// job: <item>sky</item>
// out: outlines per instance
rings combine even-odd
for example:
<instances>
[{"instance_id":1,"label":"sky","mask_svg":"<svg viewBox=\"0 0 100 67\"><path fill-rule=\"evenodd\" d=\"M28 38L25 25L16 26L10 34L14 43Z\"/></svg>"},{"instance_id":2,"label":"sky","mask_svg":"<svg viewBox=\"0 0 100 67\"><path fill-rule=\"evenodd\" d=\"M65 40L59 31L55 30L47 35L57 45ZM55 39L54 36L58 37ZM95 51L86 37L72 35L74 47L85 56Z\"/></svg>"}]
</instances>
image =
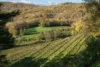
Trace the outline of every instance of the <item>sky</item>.
<instances>
[{"instance_id":1,"label":"sky","mask_svg":"<svg viewBox=\"0 0 100 67\"><path fill-rule=\"evenodd\" d=\"M57 4L66 2L70 2L79 3L83 1L81 0L0 0L0 2L12 2L17 3L15 2L27 3L32 4L45 5Z\"/></svg>"}]
</instances>

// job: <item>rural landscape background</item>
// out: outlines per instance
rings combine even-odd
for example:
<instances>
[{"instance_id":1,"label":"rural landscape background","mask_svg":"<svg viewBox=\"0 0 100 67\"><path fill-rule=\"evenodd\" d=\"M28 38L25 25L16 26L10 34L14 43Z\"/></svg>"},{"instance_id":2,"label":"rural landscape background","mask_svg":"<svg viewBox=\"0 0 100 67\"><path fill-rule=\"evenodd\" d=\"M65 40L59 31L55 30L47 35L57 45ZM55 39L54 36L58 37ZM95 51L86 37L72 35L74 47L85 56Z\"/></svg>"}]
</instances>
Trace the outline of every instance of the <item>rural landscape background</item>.
<instances>
[{"instance_id":1,"label":"rural landscape background","mask_svg":"<svg viewBox=\"0 0 100 67\"><path fill-rule=\"evenodd\" d=\"M76 2L71 1L71 2L62 0L63 2L58 1L60 2L52 1L54 2L49 1L47 5L47 3L43 4L33 4L34 3L24 1L24 3L12 1L9 0L4 2L5 1L1 0L0 3L0 67L100 67L100 1L98 0L91 0L77 1L75 0ZM40 3L42 2L37 2Z\"/></svg>"}]
</instances>

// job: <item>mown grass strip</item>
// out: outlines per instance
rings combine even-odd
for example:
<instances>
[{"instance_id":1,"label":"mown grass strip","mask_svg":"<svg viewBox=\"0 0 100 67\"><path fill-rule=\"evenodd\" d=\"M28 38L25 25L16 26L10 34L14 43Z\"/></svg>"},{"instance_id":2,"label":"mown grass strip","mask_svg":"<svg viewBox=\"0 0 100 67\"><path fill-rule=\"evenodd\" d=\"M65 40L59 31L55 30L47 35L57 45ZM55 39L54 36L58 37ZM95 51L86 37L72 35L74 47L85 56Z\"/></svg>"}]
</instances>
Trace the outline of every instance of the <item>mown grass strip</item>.
<instances>
[{"instance_id":1,"label":"mown grass strip","mask_svg":"<svg viewBox=\"0 0 100 67\"><path fill-rule=\"evenodd\" d=\"M88 36L87 35L85 40L76 52L75 54L77 54L82 51L86 49L86 41L89 35Z\"/></svg>"},{"instance_id":2,"label":"mown grass strip","mask_svg":"<svg viewBox=\"0 0 100 67\"><path fill-rule=\"evenodd\" d=\"M57 44L63 42L63 40L61 40L60 42L58 41L58 42L56 41L55 42L48 45L46 48L43 49L43 50L40 50L40 52L38 52L37 54L36 53L34 57L36 57L36 58L42 54L42 53L45 53L45 51L47 51L53 47L55 47L55 45L54 45L55 43ZM48 47L49 49L47 49ZM33 54L32 57L33 57ZM47 50L46 49L47 49Z\"/></svg>"},{"instance_id":3,"label":"mown grass strip","mask_svg":"<svg viewBox=\"0 0 100 67\"><path fill-rule=\"evenodd\" d=\"M63 41L62 42L57 44L53 47L47 52L43 55L40 57L45 58L49 55L49 53L53 51L61 46L64 46L62 45L70 41L71 38L70 38L68 39L67 39ZM47 50L48 50L48 49L47 48Z\"/></svg>"},{"instance_id":4,"label":"mown grass strip","mask_svg":"<svg viewBox=\"0 0 100 67\"><path fill-rule=\"evenodd\" d=\"M62 49L60 52L59 52L54 56L53 54L50 55L49 58L49 60L48 60L39 67L41 67L45 66L45 64L49 62L53 59L54 59L54 57L59 54L59 53L63 51ZM72 43L79 37L81 36L78 36L74 38L68 43L66 44L71 44ZM63 48L68 46L69 45L63 47ZM55 54L56 51L58 50L54 51ZM51 57L50 58L51 55L53 56ZM58 49L59 50L61 47Z\"/></svg>"},{"instance_id":5,"label":"mown grass strip","mask_svg":"<svg viewBox=\"0 0 100 67\"><path fill-rule=\"evenodd\" d=\"M79 41L81 42L77 44L76 47L74 47L70 54L74 54L72 55L76 54L83 44L87 37L88 36L84 37L82 41Z\"/></svg>"},{"instance_id":6,"label":"mown grass strip","mask_svg":"<svg viewBox=\"0 0 100 67\"><path fill-rule=\"evenodd\" d=\"M67 50L72 48L70 48L72 45L77 46L78 43L77 41L79 40L74 41L77 43L76 45L73 41L71 44L70 43L68 47L64 48L62 52L58 53L60 54L55 57L61 58L61 56L62 56L67 53L63 53L65 52L69 52ZM74 46L74 48L75 48L75 47Z\"/></svg>"},{"instance_id":7,"label":"mown grass strip","mask_svg":"<svg viewBox=\"0 0 100 67\"><path fill-rule=\"evenodd\" d=\"M56 47L57 45L57 47L60 46L61 46L61 44L67 43L69 41L71 40L67 38L63 40L62 41L57 43L53 46L53 45L50 47L44 50L47 52L41 51L43 52L42 55L40 54L41 55L33 60L40 58L42 57L40 56L43 56L47 54L48 53L49 55L49 51L52 50L53 52L54 47ZM35 64L34 62L33 65ZM66 40L67 40L67 41L66 42ZM58 45L58 44L59 44L60 45Z\"/></svg>"},{"instance_id":8,"label":"mown grass strip","mask_svg":"<svg viewBox=\"0 0 100 67\"><path fill-rule=\"evenodd\" d=\"M56 50L56 47L53 51L52 49L53 52L48 56L46 57L50 57L50 56L55 54L52 54L56 52L56 51L60 52L58 51L63 50L61 49L69 46L67 45L69 43L71 43L75 41L75 39L72 39L71 41L71 38L69 42L68 40L67 44L66 43L63 44L58 47L58 45ZM78 38L76 35L76 39Z\"/></svg>"},{"instance_id":9,"label":"mown grass strip","mask_svg":"<svg viewBox=\"0 0 100 67\"><path fill-rule=\"evenodd\" d=\"M22 56L19 57L11 61L13 62L9 65L15 64L14 63L19 61L20 60L24 58L32 55L33 54L37 53L39 50L36 50L35 53L33 48L32 50L30 49L26 52L22 53ZM40 48L43 49L49 44L49 43L47 45L43 45L45 46ZM24 53L25 53L25 54L24 55Z\"/></svg>"},{"instance_id":10,"label":"mown grass strip","mask_svg":"<svg viewBox=\"0 0 100 67\"><path fill-rule=\"evenodd\" d=\"M81 36L76 42L72 44L74 46L69 47L69 50L68 48L66 49L65 50L62 55L61 58L63 58L70 53L73 49L74 48L76 47L81 40L83 40L84 36Z\"/></svg>"},{"instance_id":11,"label":"mown grass strip","mask_svg":"<svg viewBox=\"0 0 100 67\"><path fill-rule=\"evenodd\" d=\"M34 48L32 46L31 48L27 48L26 50L26 48L21 50L20 48L20 51L17 52L17 51L10 56L8 58L7 56L8 60L13 60L20 56L22 53L26 53L25 52L30 50Z\"/></svg>"},{"instance_id":12,"label":"mown grass strip","mask_svg":"<svg viewBox=\"0 0 100 67\"><path fill-rule=\"evenodd\" d=\"M75 45L71 48L69 52L67 52L65 56L69 55L70 53L71 52L72 52L74 48L76 48L79 44L80 46L81 42L83 43L85 38L87 37L83 37L77 40L79 41L75 43L77 44ZM60 53L59 55L55 56L55 58L50 61L43 66L44 67L48 66L49 65L54 61L59 59L60 60L61 60L60 56L61 58L61 55L65 55Z\"/></svg>"}]
</instances>

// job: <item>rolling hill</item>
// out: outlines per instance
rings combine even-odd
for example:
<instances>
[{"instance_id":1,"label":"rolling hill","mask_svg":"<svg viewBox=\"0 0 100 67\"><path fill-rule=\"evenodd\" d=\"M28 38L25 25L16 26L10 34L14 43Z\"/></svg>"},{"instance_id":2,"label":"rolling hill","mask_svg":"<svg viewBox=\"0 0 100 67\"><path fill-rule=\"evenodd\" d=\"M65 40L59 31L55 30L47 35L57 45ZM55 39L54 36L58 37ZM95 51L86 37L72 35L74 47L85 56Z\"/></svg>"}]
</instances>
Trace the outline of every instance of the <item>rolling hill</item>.
<instances>
[{"instance_id":1,"label":"rolling hill","mask_svg":"<svg viewBox=\"0 0 100 67\"><path fill-rule=\"evenodd\" d=\"M63 39L50 42L32 45L28 46L18 47L2 51L2 54L6 54L7 55L7 59L10 60L11 63L10 64L9 63L10 67L27 67L27 66L31 67L35 66L33 67L54 67L58 66L56 67L61 67L61 66L65 67L66 62L65 64L61 64L62 63L64 62L62 61L61 60L70 55L73 55L78 54L82 51L84 51L86 47L85 40L86 40L88 36L84 36L83 34L78 34L78 35ZM59 63L60 62L60 65Z\"/></svg>"},{"instance_id":2,"label":"rolling hill","mask_svg":"<svg viewBox=\"0 0 100 67\"><path fill-rule=\"evenodd\" d=\"M48 15L49 16L45 19L49 20L53 20L51 19L55 20L64 21L64 23L68 23L70 24L77 21L78 20L83 19L86 15L86 10L83 3L64 3L56 5L46 6L42 6L31 4L18 3L4 2L2 6L1 5L1 9L3 12L7 12L5 11L9 12L13 11L17 10L15 11L19 10L20 12L20 14L15 17L11 18L12 19L8 22L16 22L14 23L19 22L25 22L30 23L36 21L34 22L39 22L40 19L42 14L44 13Z\"/></svg>"}]
</instances>

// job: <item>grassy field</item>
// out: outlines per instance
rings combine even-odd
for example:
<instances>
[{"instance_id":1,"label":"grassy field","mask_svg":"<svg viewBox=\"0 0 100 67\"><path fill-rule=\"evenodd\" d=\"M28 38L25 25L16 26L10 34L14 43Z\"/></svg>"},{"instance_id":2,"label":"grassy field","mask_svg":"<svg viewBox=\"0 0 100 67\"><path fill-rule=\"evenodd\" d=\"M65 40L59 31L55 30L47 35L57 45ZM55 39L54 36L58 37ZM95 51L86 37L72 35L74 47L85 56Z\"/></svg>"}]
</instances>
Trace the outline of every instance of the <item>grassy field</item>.
<instances>
[{"instance_id":1,"label":"grassy field","mask_svg":"<svg viewBox=\"0 0 100 67\"><path fill-rule=\"evenodd\" d=\"M66 34L71 34L71 30L70 26L57 26L55 27L37 27L25 29L24 35L22 36L25 40L26 41L22 41L18 40L18 37L16 40L16 44L19 45L29 45L37 42L38 37L40 34L42 32L54 30L60 30L65 29L69 31L66 31Z\"/></svg>"},{"instance_id":2,"label":"grassy field","mask_svg":"<svg viewBox=\"0 0 100 67\"><path fill-rule=\"evenodd\" d=\"M77 52L79 53L82 49L86 48L81 46L81 45L85 45L84 42L87 37L83 35L79 34L80 35L68 37L63 39L60 39L55 41L51 41L44 43L38 44L27 46L18 47L2 51L2 54L6 54L8 59L11 62L9 66L12 67L50 67L50 65L53 65L51 64L55 62L54 61L62 60L65 56L72 54L76 54ZM51 67L55 67L56 66L51 66Z\"/></svg>"},{"instance_id":3,"label":"grassy field","mask_svg":"<svg viewBox=\"0 0 100 67\"><path fill-rule=\"evenodd\" d=\"M56 27L41 27L29 28L25 30L25 35L24 36L25 38L29 38L34 40L38 37L40 32L53 30L64 29L70 29L70 26L58 26Z\"/></svg>"}]
</instances>

